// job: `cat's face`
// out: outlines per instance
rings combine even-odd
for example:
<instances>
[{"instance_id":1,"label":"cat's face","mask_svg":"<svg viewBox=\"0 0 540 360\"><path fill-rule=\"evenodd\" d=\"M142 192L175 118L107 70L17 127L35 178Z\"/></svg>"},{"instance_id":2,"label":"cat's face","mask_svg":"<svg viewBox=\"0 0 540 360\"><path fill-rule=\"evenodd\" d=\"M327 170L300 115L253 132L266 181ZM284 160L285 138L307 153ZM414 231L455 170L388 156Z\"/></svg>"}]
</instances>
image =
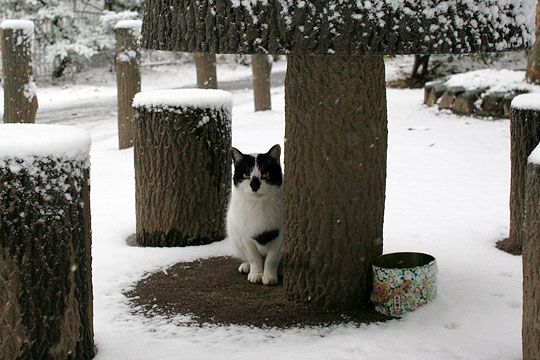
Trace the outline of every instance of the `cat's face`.
<instances>
[{"instance_id":1,"label":"cat's face","mask_svg":"<svg viewBox=\"0 0 540 360\"><path fill-rule=\"evenodd\" d=\"M235 188L254 197L266 195L274 192L281 187L282 181L282 172L280 162L281 149L279 145L274 145L267 153L259 154L254 154L244 155L238 150L232 147L232 155L235 169L233 179Z\"/></svg>"}]
</instances>

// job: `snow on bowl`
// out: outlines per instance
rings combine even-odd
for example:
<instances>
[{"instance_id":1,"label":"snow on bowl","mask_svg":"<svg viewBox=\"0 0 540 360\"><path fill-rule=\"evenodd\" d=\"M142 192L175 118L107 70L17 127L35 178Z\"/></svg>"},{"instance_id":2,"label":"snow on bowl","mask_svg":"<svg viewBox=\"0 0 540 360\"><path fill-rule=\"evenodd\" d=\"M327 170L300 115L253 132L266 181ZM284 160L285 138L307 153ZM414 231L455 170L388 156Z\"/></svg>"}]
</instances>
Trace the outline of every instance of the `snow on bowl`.
<instances>
[{"instance_id":1,"label":"snow on bowl","mask_svg":"<svg viewBox=\"0 0 540 360\"><path fill-rule=\"evenodd\" d=\"M183 108L187 107L198 108L202 107L214 109L221 108L228 108L232 107L232 95L227 91L212 89L169 89L165 90L156 90L139 92L135 96L133 102L133 107L152 108Z\"/></svg>"},{"instance_id":2,"label":"snow on bowl","mask_svg":"<svg viewBox=\"0 0 540 360\"><path fill-rule=\"evenodd\" d=\"M5 159L54 156L53 157L70 159L83 161L88 158L91 142L90 134L86 130L72 126L37 124L2 124L0 127L0 160Z\"/></svg>"},{"instance_id":3,"label":"snow on bowl","mask_svg":"<svg viewBox=\"0 0 540 360\"><path fill-rule=\"evenodd\" d=\"M435 258L428 254L413 252L399 252L382 255L374 259L372 264L373 272L373 291L371 299L375 306L375 310L383 315L399 317L408 312L414 311L418 307L431 301L435 298L437 287L437 267Z\"/></svg>"}]
</instances>

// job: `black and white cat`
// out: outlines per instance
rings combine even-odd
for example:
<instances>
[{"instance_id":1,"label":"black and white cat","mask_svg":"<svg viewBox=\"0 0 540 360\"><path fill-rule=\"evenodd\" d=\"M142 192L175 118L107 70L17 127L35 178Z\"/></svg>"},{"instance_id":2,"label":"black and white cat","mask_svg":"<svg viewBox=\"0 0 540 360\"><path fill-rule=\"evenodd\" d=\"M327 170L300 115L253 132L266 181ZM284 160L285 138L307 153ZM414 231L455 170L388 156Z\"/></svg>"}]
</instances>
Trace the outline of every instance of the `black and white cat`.
<instances>
[{"instance_id":1,"label":"black and white cat","mask_svg":"<svg viewBox=\"0 0 540 360\"><path fill-rule=\"evenodd\" d=\"M233 187L227 214L227 229L228 237L233 243L238 257L243 261L239 268L239 272L248 274L248 281L268 285L278 284L278 268L283 252L282 245L283 213L282 169L280 163L281 147L275 144L267 153L243 155L239 150L232 148L232 154L234 166Z\"/></svg>"}]
</instances>

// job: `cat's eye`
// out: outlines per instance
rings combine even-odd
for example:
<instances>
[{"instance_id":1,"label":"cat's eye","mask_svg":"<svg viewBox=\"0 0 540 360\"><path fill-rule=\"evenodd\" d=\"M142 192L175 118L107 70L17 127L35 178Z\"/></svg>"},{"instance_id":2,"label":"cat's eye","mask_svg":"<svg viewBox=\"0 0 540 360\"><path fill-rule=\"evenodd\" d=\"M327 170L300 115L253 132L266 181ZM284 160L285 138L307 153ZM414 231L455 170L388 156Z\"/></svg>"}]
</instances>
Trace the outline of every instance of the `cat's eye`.
<instances>
[{"instance_id":1,"label":"cat's eye","mask_svg":"<svg viewBox=\"0 0 540 360\"><path fill-rule=\"evenodd\" d=\"M245 173L243 178L246 179L250 179L250 175L246 174Z\"/></svg>"},{"instance_id":2,"label":"cat's eye","mask_svg":"<svg viewBox=\"0 0 540 360\"><path fill-rule=\"evenodd\" d=\"M268 180L269 178L269 174L267 173L263 174L262 174L261 178L264 180Z\"/></svg>"}]
</instances>

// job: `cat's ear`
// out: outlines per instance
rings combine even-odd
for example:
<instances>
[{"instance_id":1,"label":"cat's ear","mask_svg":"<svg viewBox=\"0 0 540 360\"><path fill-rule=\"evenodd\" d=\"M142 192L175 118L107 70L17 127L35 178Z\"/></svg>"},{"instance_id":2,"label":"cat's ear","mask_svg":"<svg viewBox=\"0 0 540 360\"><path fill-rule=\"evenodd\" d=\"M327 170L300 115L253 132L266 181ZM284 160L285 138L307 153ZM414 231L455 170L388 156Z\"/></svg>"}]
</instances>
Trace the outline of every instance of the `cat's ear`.
<instances>
[{"instance_id":1,"label":"cat's ear","mask_svg":"<svg viewBox=\"0 0 540 360\"><path fill-rule=\"evenodd\" d=\"M269 150L267 154L271 157L279 161L280 159L281 152L281 148L279 144L276 144Z\"/></svg>"},{"instance_id":2,"label":"cat's ear","mask_svg":"<svg viewBox=\"0 0 540 360\"><path fill-rule=\"evenodd\" d=\"M238 163L239 162L243 159L244 155L237 149L233 147L232 146L231 152L234 163Z\"/></svg>"}]
</instances>

